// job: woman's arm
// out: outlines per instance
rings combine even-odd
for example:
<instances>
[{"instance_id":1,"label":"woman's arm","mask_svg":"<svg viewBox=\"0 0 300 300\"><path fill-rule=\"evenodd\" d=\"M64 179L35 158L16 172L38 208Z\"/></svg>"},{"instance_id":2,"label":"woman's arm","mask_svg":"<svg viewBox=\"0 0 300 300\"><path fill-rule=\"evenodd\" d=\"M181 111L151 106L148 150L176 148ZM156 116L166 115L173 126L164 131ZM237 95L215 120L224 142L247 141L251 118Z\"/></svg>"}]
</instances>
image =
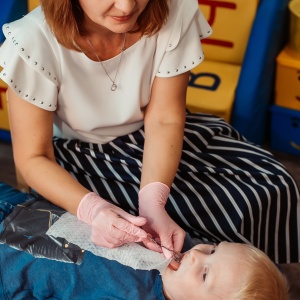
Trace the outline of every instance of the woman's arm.
<instances>
[{"instance_id":1,"label":"woman's arm","mask_svg":"<svg viewBox=\"0 0 300 300\"><path fill-rule=\"evenodd\" d=\"M186 113L186 92L189 76L189 72L184 74L169 78L156 78L153 85L151 100L146 110L145 119L145 139L141 187L139 194L139 214L147 219L147 223L142 227L155 238L159 237L161 244L167 247L162 249L166 257L171 257L171 252L165 249L167 248L176 251L181 251L183 244L185 233L170 217L165 210L165 206L178 166L181 157ZM157 246L148 241L143 242L150 249L157 250Z\"/></svg>"},{"instance_id":2,"label":"woman's arm","mask_svg":"<svg viewBox=\"0 0 300 300\"><path fill-rule=\"evenodd\" d=\"M153 182L160 182L164 183L170 187L172 183L176 173L181 156L186 112L186 93L189 77L189 72L170 78L156 78L153 85L151 99L145 114L145 141L143 161L143 166L141 184L141 188L147 184Z\"/></svg>"},{"instance_id":3,"label":"woman's arm","mask_svg":"<svg viewBox=\"0 0 300 300\"><path fill-rule=\"evenodd\" d=\"M8 99L9 113L13 146L14 158L16 166L24 178L27 184L50 201L74 214L75 214L80 201L89 191L78 183L71 175L56 163L54 153L52 142L53 130L53 112L42 109L20 98L8 87Z\"/></svg>"},{"instance_id":4,"label":"woman's arm","mask_svg":"<svg viewBox=\"0 0 300 300\"><path fill-rule=\"evenodd\" d=\"M24 177L26 181L31 187L48 200L74 214L82 221L89 224L92 228L92 233L91 240L98 245L111 248L116 247L129 242L138 242L147 237L145 232L139 227L145 224L146 220L143 218L133 216L88 190L75 180L69 173L56 163L54 153L52 142L53 128L53 113L37 107L20 98L9 88L8 91L9 107L14 156L16 166Z\"/></svg>"}]
</instances>

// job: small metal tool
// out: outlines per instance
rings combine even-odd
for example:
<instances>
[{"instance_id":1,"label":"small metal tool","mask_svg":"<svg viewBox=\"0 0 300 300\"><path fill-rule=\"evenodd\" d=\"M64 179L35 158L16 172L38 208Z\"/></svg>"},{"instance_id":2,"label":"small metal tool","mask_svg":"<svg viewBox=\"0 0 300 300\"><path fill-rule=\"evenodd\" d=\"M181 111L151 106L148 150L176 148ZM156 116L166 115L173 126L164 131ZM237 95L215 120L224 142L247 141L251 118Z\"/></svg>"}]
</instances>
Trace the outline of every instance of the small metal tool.
<instances>
[{"instance_id":1,"label":"small metal tool","mask_svg":"<svg viewBox=\"0 0 300 300\"><path fill-rule=\"evenodd\" d=\"M184 255L176 251L170 249L162 245L161 244L161 243L157 241L153 238L149 236L148 235L148 239L154 243L158 246L162 248L166 249L171 252L173 253L173 259L178 263L180 263L183 256Z\"/></svg>"}]
</instances>

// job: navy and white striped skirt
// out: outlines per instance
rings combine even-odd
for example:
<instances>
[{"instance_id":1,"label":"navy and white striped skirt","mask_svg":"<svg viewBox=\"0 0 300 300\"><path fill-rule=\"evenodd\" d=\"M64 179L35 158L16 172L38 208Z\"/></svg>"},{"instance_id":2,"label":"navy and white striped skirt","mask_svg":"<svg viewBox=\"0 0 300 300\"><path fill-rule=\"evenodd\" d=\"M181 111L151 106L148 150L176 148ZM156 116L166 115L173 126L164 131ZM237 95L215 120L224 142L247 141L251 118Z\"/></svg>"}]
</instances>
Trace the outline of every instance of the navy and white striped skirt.
<instances>
[{"instance_id":1,"label":"navy and white striped skirt","mask_svg":"<svg viewBox=\"0 0 300 300\"><path fill-rule=\"evenodd\" d=\"M277 263L299 262L300 253L299 230L299 193L296 183L286 169L267 151L247 141L234 129L222 119L210 115L200 114L187 114L184 141L182 156L166 207L169 214L180 226L194 237L205 239L210 242L229 241L252 243L265 252ZM58 162L84 186L131 213L137 213L139 187L141 174L144 139L144 131L141 129L133 133L119 138L107 144L95 144L58 138L54 138L55 155Z\"/></svg>"}]
</instances>

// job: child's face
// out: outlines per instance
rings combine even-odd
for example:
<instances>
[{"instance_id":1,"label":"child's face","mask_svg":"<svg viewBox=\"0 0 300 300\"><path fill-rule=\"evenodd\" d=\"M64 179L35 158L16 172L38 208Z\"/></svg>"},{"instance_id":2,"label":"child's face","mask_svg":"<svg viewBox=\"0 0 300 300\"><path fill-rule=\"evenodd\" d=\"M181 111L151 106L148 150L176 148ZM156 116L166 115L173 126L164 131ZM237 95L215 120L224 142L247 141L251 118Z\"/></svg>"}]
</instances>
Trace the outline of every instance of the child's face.
<instances>
[{"instance_id":1,"label":"child's face","mask_svg":"<svg viewBox=\"0 0 300 300\"><path fill-rule=\"evenodd\" d=\"M180 299L203 299L207 300L220 299L226 299L232 293L237 290L240 285L245 279L247 272L246 268L242 266L242 258L245 257L243 245L241 244L222 242L216 247L212 245L202 244L195 246L189 251L185 253L178 270L175 270L170 267L162 274L163 283L164 287L164 291L167 297L173 300Z\"/></svg>"}]
</instances>

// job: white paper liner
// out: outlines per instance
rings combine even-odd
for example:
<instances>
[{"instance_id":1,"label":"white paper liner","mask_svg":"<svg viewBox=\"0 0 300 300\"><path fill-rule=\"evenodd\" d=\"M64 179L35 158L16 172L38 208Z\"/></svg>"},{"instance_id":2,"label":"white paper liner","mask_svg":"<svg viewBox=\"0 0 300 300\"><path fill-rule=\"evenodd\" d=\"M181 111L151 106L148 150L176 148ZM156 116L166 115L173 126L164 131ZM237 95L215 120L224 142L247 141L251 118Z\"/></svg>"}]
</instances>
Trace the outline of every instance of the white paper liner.
<instances>
[{"instance_id":1,"label":"white paper liner","mask_svg":"<svg viewBox=\"0 0 300 300\"><path fill-rule=\"evenodd\" d=\"M49 229L46 234L51 236L64 238L70 243L77 245L82 249L87 250L98 256L100 256L110 260L115 260L122 264L133 268L134 269L148 270L157 269L162 273L170 263L171 259L166 259L163 254L150 250L139 244L135 243L126 244L117 248L110 249L98 246L91 242L90 238L91 234L91 227L87 224L77 219L77 217L67 212L60 217Z\"/></svg>"}]
</instances>

